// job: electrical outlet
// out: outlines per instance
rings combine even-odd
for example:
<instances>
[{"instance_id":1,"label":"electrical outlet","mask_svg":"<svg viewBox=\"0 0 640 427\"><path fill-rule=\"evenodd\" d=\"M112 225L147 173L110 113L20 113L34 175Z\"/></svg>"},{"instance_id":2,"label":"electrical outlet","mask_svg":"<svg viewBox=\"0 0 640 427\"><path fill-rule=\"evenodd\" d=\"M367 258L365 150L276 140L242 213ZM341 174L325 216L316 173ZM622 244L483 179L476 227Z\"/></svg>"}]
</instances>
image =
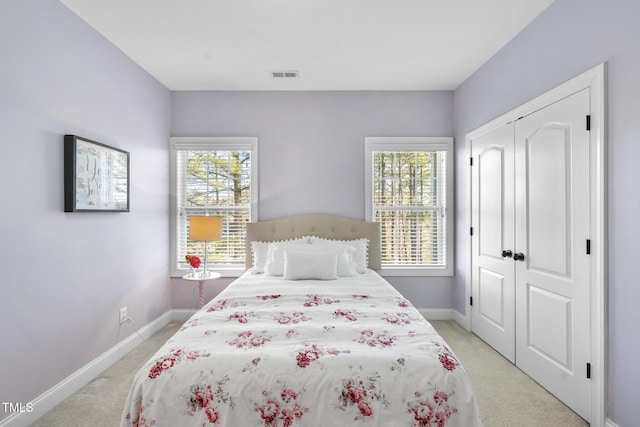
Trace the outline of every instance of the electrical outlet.
<instances>
[{"instance_id":1,"label":"electrical outlet","mask_svg":"<svg viewBox=\"0 0 640 427\"><path fill-rule=\"evenodd\" d=\"M127 311L127 307L124 307L119 310L119 323L122 324L126 322L128 318Z\"/></svg>"}]
</instances>

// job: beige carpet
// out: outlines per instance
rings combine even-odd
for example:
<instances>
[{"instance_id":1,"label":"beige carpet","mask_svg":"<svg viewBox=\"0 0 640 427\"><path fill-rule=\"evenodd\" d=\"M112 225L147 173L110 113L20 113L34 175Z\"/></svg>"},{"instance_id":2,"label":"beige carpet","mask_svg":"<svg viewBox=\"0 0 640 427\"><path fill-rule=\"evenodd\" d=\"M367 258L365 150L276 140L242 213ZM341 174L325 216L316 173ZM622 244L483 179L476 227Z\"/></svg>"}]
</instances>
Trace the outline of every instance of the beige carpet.
<instances>
[{"instance_id":1,"label":"beige carpet","mask_svg":"<svg viewBox=\"0 0 640 427\"><path fill-rule=\"evenodd\" d=\"M561 402L476 336L469 333L453 321L430 321L438 332L448 343L465 368L472 381L484 422L486 427L563 427L588 426L587 422L572 411Z\"/></svg>"},{"instance_id":2,"label":"beige carpet","mask_svg":"<svg viewBox=\"0 0 640 427\"><path fill-rule=\"evenodd\" d=\"M472 380L486 427L543 427L560 426L564 427L587 426L587 423L474 335L468 333L453 321L431 321L433 325L445 339L461 361ZM112 367L51 411L32 426L47 427L118 427L125 400L134 374L155 351L178 330L179 324L171 323L128 354Z\"/></svg>"},{"instance_id":3,"label":"beige carpet","mask_svg":"<svg viewBox=\"0 0 640 427\"><path fill-rule=\"evenodd\" d=\"M46 427L115 427L119 425L126 398L134 375L142 366L180 327L180 323L171 323L131 351L105 372L75 393L31 426Z\"/></svg>"}]
</instances>

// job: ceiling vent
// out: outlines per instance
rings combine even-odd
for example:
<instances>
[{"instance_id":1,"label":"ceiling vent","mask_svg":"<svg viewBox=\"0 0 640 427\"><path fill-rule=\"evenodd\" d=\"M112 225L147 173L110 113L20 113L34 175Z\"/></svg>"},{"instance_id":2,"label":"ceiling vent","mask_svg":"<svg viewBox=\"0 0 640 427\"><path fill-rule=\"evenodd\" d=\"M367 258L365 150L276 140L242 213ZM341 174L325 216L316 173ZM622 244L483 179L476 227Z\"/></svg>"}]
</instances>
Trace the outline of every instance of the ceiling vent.
<instances>
[{"instance_id":1,"label":"ceiling vent","mask_svg":"<svg viewBox=\"0 0 640 427\"><path fill-rule=\"evenodd\" d=\"M285 71L272 71L271 73L273 78L298 78L299 76L299 71L293 70L289 70Z\"/></svg>"}]
</instances>

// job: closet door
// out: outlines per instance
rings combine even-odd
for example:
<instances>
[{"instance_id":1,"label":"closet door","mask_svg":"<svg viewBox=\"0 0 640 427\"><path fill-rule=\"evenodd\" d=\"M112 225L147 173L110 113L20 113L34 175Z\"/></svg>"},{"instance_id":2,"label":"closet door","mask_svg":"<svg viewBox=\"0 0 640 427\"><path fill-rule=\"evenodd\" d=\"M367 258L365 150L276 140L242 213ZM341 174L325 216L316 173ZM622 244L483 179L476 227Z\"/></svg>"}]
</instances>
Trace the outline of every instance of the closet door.
<instances>
[{"instance_id":1,"label":"closet door","mask_svg":"<svg viewBox=\"0 0 640 427\"><path fill-rule=\"evenodd\" d=\"M514 238L514 124L510 123L472 141L472 222L473 226L472 253L472 331L513 363L515 363L515 305L513 246Z\"/></svg>"},{"instance_id":2,"label":"closet door","mask_svg":"<svg viewBox=\"0 0 640 427\"><path fill-rule=\"evenodd\" d=\"M590 262L587 250L589 235L589 136L586 126L586 119L589 112L589 89L585 89L515 122L515 224L516 354L516 365L588 421L590 414L590 382L586 375L590 352L590 296Z\"/></svg>"}]
</instances>

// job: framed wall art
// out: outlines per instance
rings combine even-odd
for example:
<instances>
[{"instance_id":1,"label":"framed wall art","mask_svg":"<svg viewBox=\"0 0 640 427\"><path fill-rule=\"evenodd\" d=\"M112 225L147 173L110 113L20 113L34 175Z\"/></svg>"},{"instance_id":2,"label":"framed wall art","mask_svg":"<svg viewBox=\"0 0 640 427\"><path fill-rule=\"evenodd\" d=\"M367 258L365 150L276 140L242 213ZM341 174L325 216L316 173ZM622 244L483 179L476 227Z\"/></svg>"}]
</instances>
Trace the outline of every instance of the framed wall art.
<instances>
[{"instance_id":1,"label":"framed wall art","mask_svg":"<svg viewBox=\"0 0 640 427\"><path fill-rule=\"evenodd\" d=\"M129 192L129 175L130 157L128 152L120 149L74 135L64 135L64 184L65 212L128 212L130 199Z\"/></svg>"}]
</instances>

